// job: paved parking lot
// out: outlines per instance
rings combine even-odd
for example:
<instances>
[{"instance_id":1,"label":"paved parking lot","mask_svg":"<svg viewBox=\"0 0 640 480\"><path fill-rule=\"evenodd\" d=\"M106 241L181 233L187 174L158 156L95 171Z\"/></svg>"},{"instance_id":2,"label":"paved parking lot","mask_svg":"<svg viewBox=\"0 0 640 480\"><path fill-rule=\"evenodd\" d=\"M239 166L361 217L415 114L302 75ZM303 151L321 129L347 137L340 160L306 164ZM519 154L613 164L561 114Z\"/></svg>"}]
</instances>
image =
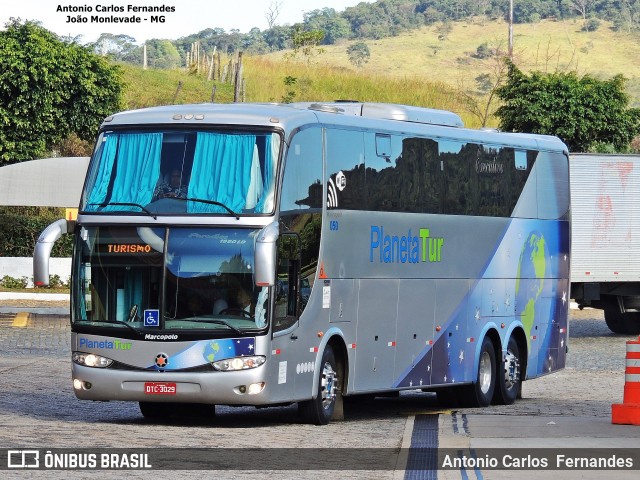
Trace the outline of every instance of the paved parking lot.
<instances>
[{"instance_id":1,"label":"paved parking lot","mask_svg":"<svg viewBox=\"0 0 640 480\"><path fill-rule=\"evenodd\" d=\"M68 315L0 313L0 377L2 381L0 400L0 448L30 447L47 448L113 447L118 448L237 448L240 453L261 447L276 448L284 463L302 447L325 453L334 448L386 449L399 451L400 447L410 445L415 420L422 415L437 415L437 436L441 447L451 446L514 445L515 441L546 442L550 446L576 445L591 446L590 441L606 446L640 446L640 427L611 426L611 403L620 403L623 396L626 341L633 338L613 334L607 329L599 311L571 311L568 364L566 369L524 384L524 398L512 406L493 406L488 408L444 411L437 404L433 395L407 392L397 398L387 398L347 405L346 421L319 427L302 424L298 419L295 405L267 409L218 407L215 422L188 420L156 424L143 420L136 404L121 402L83 402L76 400L71 387ZM402 463L392 470L342 470L336 459L328 457L322 473L314 470L265 472L224 471L221 478L245 478L268 475L278 478L314 478L330 474L338 478L406 478ZM30 472L43 478L87 478L87 472ZM439 478L466 478L459 472L438 472ZM129 478L152 478L150 472L127 472ZM101 478L120 478L123 472L101 472ZM484 478L508 478L497 472L484 472ZM201 478L202 472L180 472L180 476ZM611 472L606 478L628 478L625 472ZM28 478L14 472L8 472L10 478ZM594 437L594 427L601 435Z\"/></svg>"}]
</instances>

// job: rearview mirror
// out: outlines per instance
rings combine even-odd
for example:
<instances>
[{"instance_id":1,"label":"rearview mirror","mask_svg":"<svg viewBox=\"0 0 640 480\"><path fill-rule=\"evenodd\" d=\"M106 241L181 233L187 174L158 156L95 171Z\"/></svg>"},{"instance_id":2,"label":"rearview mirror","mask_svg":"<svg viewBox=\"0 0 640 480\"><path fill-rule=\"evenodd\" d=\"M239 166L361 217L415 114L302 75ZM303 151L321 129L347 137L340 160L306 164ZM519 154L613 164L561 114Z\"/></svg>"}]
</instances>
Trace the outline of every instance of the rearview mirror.
<instances>
[{"instance_id":1,"label":"rearview mirror","mask_svg":"<svg viewBox=\"0 0 640 480\"><path fill-rule=\"evenodd\" d=\"M256 285L262 287L273 286L275 283L276 261L276 243L279 236L279 226L278 222L273 222L262 229L258 234L256 241L254 257L254 262L255 268L254 272Z\"/></svg>"},{"instance_id":2,"label":"rearview mirror","mask_svg":"<svg viewBox=\"0 0 640 480\"><path fill-rule=\"evenodd\" d=\"M34 281L34 286L49 286L49 262L52 248L54 243L64 234L71 233L73 230L75 222L64 219L60 219L46 227L44 231L40 234L34 249L33 259Z\"/></svg>"}]
</instances>

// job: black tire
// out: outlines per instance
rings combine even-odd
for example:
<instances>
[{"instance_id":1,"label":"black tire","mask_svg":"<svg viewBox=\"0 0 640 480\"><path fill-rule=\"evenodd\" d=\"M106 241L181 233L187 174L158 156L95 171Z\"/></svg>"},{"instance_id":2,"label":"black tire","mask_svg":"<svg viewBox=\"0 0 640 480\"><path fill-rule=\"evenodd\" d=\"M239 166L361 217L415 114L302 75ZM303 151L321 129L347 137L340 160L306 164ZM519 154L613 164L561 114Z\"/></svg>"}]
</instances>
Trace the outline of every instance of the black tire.
<instances>
[{"instance_id":1,"label":"black tire","mask_svg":"<svg viewBox=\"0 0 640 480\"><path fill-rule=\"evenodd\" d=\"M318 391L316 396L310 400L299 402L298 406L300 416L305 422L317 425L324 425L328 424L332 417L336 408L337 403L342 401L340 388L342 379L332 347L328 345L323 353L321 363L321 370L318 377Z\"/></svg>"},{"instance_id":2,"label":"black tire","mask_svg":"<svg viewBox=\"0 0 640 480\"><path fill-rule=\"evenodd\" d=\"M139 407L142 414L145 418L155 420L168 418L171 414L173 404L168 403L146 402L139 402Z\"/></svg>"},{"instance_id":3,"label":"black tire","mask_svg":"<svg viewBox=\"0 0 640 480\"><path fill-rule=\"evenodd\" d=\"M621 313L616 299L615 298L606 304L604 310L604 315L607 326L613 333L626 335L629 334L636 334L640 333L640 316L637 312Z\"/></svg>"},{"instance_id":4,"label":"black tire","mask_svg":"<svg viewBox=\"0 0 640 480\"><path fill-rule=\"evenodd\" d=\"M464 402L462 400L467 394L467 389L470 387L464 386L452 386L445 388L439 389L435 392L437 397L438 404L442 407L453 408L457 407L464 406Z\"/></svg>"},{"instance_id":5,"label":"black tire","mask_svg":"<svg viewBox=\"0 0 640 480\"><path fill-rule=\"evenodd\" d=\"M505 358L500 360L497 364L497 385L495 390L493 403L499 405L512 405L519 396L522 385L522 361L519 347L515 338L511 336L508 342Z\"/></svg>"},{"instance_id":6,"label":"black tire","mask_svg":"<svg viewBox=\"0 0 640 480\"><path fill-rule=\"evenodd\" d=\"M166 419L172 417L208 420L212 420L215 416L215 405L194 403L174 403L144 402L139 402L140 411L145 418L155 420Z\"/></svg>"},{"instance_id":7,"label":"black tire","mask_svg":"<svg viewBox=\"0 0 640 480\"><path fill-rule=\"evenodd\" d=\"M476 378L473 384L466 386L466 390L463 401L465 406L472 407L484 407L490 405L493 399L496 383L497 372L496 363L496 354L493 344L489 338L485 337L483 340L480 353Z\"/></svg>"},{"instance_id":8,"label":"black tire","mask_svg":"<svg viewBox=\"0 0 640 480\"><path fill-rule=\"evenodd\" d=\"M345 406L360 406L369 403L374 402L376 398L376 394L357 394L359 395L342 396L342 400Z\"/></svg>"},{"instance_id":9,"label":"black tire","mask_svg":"<svg viewBox=\"0 0 640 480\"><path fill-rule=\"evenodd\" d=\"M215 405L211 404L193 403L183 403L179 404L175 414L181 418L185 418L209 421L212 421L215 417Z\"/></svg>"}]
</instances>

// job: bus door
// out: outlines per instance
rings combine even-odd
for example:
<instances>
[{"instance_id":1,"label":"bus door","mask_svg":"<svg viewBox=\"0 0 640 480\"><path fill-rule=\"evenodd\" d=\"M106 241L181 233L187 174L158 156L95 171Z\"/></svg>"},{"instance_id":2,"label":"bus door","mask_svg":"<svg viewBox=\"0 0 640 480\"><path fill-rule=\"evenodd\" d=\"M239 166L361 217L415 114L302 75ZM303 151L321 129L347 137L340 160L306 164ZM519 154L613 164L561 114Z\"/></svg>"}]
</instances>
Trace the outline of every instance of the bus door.
<instances>
[{"instance_id":1,"label":"bus door","mask_svg":"<svg viewBox=\"0 0 640 480\"><path fill-rule=\"evenodd\" d=\"M277 262L276 281L273 294L274 298L272 351L271 374L272 382L278 385L277 392L271 392L280 399L290 399L294 395L298 361L299 336L298 331L300 303L300 239L298 233L281 233L277 245Z\"/></svg>"}]
</instances>

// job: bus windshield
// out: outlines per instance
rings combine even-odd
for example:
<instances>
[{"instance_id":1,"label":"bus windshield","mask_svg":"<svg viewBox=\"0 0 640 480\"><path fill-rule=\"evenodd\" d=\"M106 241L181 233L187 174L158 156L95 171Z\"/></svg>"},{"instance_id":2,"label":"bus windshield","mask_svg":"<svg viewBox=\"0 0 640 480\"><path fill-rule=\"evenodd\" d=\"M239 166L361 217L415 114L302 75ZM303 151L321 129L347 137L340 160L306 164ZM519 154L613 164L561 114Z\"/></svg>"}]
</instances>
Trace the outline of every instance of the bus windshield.
<instances>
[{"instance_id":1,"label":"bus windshield","mask_svg":"<svg viewBox=\"0 0 640 480\"><path fill-rule=\"evenodd\" d=\"M103 226L99 227L83 227L79 230L75 252L75 274L73 316L74 325L141 331L148 333L172 331L214 331L221 335L238 335L247 330L254 330L266 327L267 289L255 287L253 278L254 240L258 230L251 229L136 227Z\"/></svg>"},{"instance_id":2,"label":"bus windshield","mask_svg":"<svg viewBox=\"0 0 640 480\"><path fill-rule=\"evenodd\" d=\"M280 138L276 133L248 131L117 130L102 132L93 156L81 205L82 212L124 212L152 214L219 214L272 213L274 205L274 185L275 169L280 147Z\"/></svg>"}]
</instances>

